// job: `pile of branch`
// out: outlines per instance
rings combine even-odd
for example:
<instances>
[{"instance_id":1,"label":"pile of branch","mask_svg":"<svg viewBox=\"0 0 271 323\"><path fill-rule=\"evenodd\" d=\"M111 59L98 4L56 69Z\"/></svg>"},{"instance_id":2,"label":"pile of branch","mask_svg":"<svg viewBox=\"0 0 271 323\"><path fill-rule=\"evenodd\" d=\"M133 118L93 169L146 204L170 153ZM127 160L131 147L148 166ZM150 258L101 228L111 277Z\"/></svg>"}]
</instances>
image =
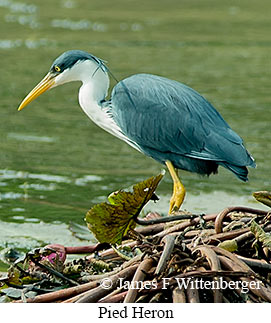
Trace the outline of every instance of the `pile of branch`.
<instances>
[{"instance_id":1,"label":"pile of branch","mask_svg":"<svg viewBox=\"0 0 271 323\"><path fill-rule=\"evenodd\" d=\"M123 302L127 303L140 302L186 302L190 303L209 302L271 302L271 283L270 279L271 265L270 261L271 239L269 233L271 226L270 214L266 211L242 207L230 207L217 214L203 215L184 220L138 228L133 234L135 240L123 241L122 252L110 246L106 249L97 252L101 245L87 247L94 253L82 259L78 271L80 275L72 276L64 265L59 273L58 279L62 281L65 288L50 292L38 292L35 297L24 297L15 301L32 303L43 302L59 302L72 303L93 302L104 303ZM91 266L97 266L101 269L92 272L86 270L86 265ZM126 257L123 251L125 248L130 251ZM47 271L48 267L42 267L43 272ZM54 271L49 273L54 276Z\"/></svg>"}]
</instances>

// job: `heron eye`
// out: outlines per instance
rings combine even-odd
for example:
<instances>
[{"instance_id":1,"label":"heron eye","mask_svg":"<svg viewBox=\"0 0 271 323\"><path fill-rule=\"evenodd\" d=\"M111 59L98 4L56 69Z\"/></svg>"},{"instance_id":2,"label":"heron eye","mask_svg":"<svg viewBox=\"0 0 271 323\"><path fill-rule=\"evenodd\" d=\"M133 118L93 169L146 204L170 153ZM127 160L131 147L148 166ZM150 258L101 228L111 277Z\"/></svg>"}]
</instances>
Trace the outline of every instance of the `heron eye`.
<instances>
[{"instance_id":1,"label":"heron eye","mask_svg":"<svg viewBox=\"0 0 271 323\"><path fill-rule=\"evenodd\" d=\"M61 68L59 66L55 65L54 68L56 72L61 72Z\"/></svg>"}]
</instances>

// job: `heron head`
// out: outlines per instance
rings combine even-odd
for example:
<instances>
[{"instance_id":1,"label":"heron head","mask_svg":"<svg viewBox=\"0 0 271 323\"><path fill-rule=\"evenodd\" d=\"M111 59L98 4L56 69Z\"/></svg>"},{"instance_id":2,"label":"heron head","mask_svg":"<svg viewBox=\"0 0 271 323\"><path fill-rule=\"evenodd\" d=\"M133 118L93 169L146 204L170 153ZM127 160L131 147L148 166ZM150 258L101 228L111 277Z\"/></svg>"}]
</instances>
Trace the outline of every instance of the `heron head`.
<instances>
[{"instance_id":1,"label":"heron head","mask_svg":"<svg viewBox=\"0 0 271 323\"><path fill-rule=\"evenodd\" d=\"M48 90L59 85L70 82L75 81L80 81L84 82L85 80L93 77L100 72L105 73L107 72L107 68L103 61L95 56L83 51L79 50L72 50L65 52L56 59L53 63L48 73L40 82L25 98L21 103L18 109L20 111L27 105L43 93Z\"/></svg>"}]
</instances>

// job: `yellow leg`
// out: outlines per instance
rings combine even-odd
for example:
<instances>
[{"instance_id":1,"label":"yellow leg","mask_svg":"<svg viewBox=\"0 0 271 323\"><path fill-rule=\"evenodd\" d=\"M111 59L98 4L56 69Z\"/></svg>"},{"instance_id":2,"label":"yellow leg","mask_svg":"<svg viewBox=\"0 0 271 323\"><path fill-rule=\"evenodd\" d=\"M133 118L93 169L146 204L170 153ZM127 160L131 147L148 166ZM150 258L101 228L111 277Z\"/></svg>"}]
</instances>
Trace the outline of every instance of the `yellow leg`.
<instances>
[{"instance_id":1,"label":"yellow leg","mask_svg":"<svg viewBox=\"0 0 271 323\"><path fill-rule=\"evenodd\" d=\"M174 211L178 211L184 200L186 191L184 186L181 182L179 178L176 170L173 165L170 161L166 161L165 163L168 169L173 180L173 194L171 198L170 203L169 213L173 213Z\"/></svg>"}]
</instances>

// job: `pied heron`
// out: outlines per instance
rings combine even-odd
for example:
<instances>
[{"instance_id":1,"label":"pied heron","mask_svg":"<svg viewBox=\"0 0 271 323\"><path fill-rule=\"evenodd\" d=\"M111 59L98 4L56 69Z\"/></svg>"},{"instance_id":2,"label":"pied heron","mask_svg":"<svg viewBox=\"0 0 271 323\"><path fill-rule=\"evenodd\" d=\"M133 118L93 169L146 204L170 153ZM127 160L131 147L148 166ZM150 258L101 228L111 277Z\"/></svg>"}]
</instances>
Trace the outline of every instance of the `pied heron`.
<instances>
[{"instance_id":1,"label":"pied heron","mask_svg":"<svg viewBox=\"0 0 271 323\"><path fill-rule=\"evenodd\" d=\"M117 83L113 89L110 100L106 100L109 84L109 70L102 59L83 51L77 50L72 50L63 53L53 63L48 73L42 80L25 98L19 106L18 111L22 109L45 91L62 84L73 81L81 81L82 85L79 91L79 102L82 109L92 121L108 132L124 141L142 153L166 165L173 180L173 193L170 203L170 213L180 208L185 196L185 189L178 176L178 168L204 175L209 175L217 172L218 166L222 166L234 173L241 181L247 181L247 166L255 167L255 162L244 146L243 141L230 127L215 108L202 96L195 90L179 82L151 74L139 74L133 75Z\"/></svg>"}]
</instances>

